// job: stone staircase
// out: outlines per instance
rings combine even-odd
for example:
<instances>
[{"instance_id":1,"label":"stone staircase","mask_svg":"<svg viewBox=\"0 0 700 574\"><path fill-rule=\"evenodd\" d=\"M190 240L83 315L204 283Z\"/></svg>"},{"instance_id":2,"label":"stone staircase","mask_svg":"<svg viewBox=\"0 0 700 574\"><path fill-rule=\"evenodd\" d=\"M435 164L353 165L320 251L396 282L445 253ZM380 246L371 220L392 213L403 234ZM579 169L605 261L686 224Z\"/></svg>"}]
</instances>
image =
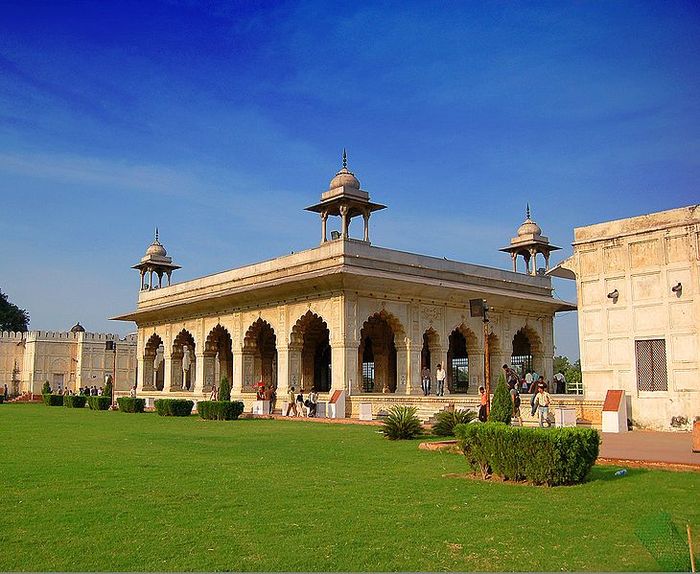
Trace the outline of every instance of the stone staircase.
<instances>
[{"instance_id":1,"label":"stone staircase","mask_svg":"<svg viewBox=\"0 0 700 574\"><path fill-rule=\"evenodd\" d=\"M33 394L29 392L26 392L22 394L9 400L8 403L16 403L37 402L42 402L43 399L41 395Z\"/></svg>"}]
</instances>

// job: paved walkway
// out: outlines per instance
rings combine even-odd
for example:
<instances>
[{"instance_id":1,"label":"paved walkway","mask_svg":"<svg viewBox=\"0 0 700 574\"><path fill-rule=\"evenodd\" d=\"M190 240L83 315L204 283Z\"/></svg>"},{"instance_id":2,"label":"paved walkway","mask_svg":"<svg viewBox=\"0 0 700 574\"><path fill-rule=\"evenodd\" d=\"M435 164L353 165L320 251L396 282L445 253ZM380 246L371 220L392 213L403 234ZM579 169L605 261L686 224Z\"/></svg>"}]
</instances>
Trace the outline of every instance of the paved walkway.
<instances>
[{"instance_id":1,"label":"paved walkway","mask_svg":"<svg viewBox=\"0 0 700 574\"><path fill-rule=\"evenodd\" d=\"M700 471L700 453L692 453L692 432L660 432L636 430L624 433L601 433L602 441L599 457L604 459L627 460L697 466Z\"/></svg>"}]
</instances>

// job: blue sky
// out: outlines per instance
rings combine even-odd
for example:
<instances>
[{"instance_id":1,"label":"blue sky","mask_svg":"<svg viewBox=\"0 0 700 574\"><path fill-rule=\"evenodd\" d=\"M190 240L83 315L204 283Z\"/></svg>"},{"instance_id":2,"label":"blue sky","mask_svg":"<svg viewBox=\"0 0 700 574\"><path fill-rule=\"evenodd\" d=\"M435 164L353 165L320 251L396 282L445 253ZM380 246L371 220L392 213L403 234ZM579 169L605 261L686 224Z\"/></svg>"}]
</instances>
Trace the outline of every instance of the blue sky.
<instances>
[{"instance_id":1,"label":"blue sky","mask_svg":"<svg viewBox=\"0 0 700 574\"><path fill-rule=\"evenodd\" d=\"M574 227L697 203L700 171L700 12L696 2L552 2L548 3L406 2L26 2L3 3L0 29L0 289L32 315L31 328L64 330L79 320L90 330L126 333L134 328L106 318L135 307L139 279L132 269L159 226L163 243L182 269L175 276L180 281L317 245L319 219L302 208L316 202L339 166L342 147L348 148L349 164L373 199L390 207L372 218L372 240L377 245L509 269L509 256L499 252L523 220L526 201L546 234L569 255ZM557 353L578 357L575 313L556 319ZM574 285L556 279L556 295L574 301Z\"/></svg>"}]
</instances>

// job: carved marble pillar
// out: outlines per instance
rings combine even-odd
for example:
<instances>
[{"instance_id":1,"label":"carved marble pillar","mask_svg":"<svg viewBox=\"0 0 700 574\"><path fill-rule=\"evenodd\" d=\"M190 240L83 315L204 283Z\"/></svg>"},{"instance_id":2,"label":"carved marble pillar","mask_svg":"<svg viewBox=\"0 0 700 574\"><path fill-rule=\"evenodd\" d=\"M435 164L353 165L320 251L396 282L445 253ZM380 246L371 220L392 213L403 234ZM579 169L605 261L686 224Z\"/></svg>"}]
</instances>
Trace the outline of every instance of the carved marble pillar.
<instances>
[{"instance_id":1,"label":"carved marble pillar","mask_svg":"<svg viewBox=\"0 0 700 574\"><path fill-rule=\"evenodd\" d=\"M371 214L372 213L368 210L363 213L364 225L364 241L368 242L369 244L369 219Z\"/></svg>"},{"instance_id":2,"label":"carved marble pillar","mask_svg":"<svg viewBox=\"0 0 700 574\"><path fill-rule=\"evenodd\" d=\"M419 345L413 341L409 341L407 348L407 354L408 362L407 371L408 375L407 379L406 390L406 395L422 395L421 376L421 370L422 366L421 362L422 348L422 340Z\"/></svg>"},{"instance_id":3,"label":"carved marble pillar","mask_svg":"<svg viewBox=\"0 0 700 574\"><path fill-rule=\"evenodd\" d=\"M348 233L349 221L347 216L349 211L348 206L344 205L340 205L339 209L341 216L341 235L343 240L348 239Z\"/></svg>"},{"instance_id":4,"label":"carved marble pillar","mask_svg":"<svg viewBox=\"0 0 700 574\"><path fill-rule=\"evenodd\" d=\"M345 390L348 395L354 394L356 395L361 392L361 379L358 379L359 368L358 353L358 347L353 344L349 346L339 342L331 345L331 360L332 364L331 383L331 393L335 390Z\"/></svg>"},{"instance_id":5,"label":"carved marble pillar","mask_svg":"<svg viewBox=\"0 0 700 574\"><path fill-rule=\"evenodd\" d=\"M243 374L243 350L234 348L232 352L233 356L233 380L230 381L232 394L237 396L241 395L242 391L244 375Z\"/></svg>"},{"instance_id":6,"label":"carved marble pillar","mask_svg":"<svg viewBox=\"0 0 700 574\"><path fill-rule=\"evenodd\" d=\"M404 344L396 349L396 394L406 395L410 394L409 375L410 377L410 353L408 344Z\"/></svg>"},{"instance_id":7,"label":"carved marble pillar","mask_svg":"<svg viewBox=\"0 0 700 574\"><path fill-rule=\"evenodd\" d=\"M172 382L171 365L172 358L171 357L171 350L164 346L163 363L163 377L164 381L163 392L170 392Z\"/></svg>"},{"instance_id":8,"label":"carved marble pillar","mask_svg":"<svg viewBox=\"0 0 700 574\"><path fill-rule=\"evenodd\" d=\"M195 364L190 367L194 372L195 377L190 386L190 391L192 391L196 394L201 394L204 392L205 372L205 357L203 353L195 353Z\"/></svg>"},{"instance_id":9,"label":"carved marble pillar","mask_svg":"<svg viewBox=\"0 0 700 574\"><path fill-rule=\"evenodd\" d=\"M282 401L286 400L286 396L291 385L289 383L290 379L289 348L285 346L278 346L277 351L277 395L278 405L281 409Z\"/></svg>"},{"instance_id":10,"label":"carved marble pillar","mask_svg":"<svg viewBox=\"0 0 700 574\"><path fill-rule=\"evenodd\" d=\"M320 213L320 215L322 223L322 239L321 243L325 243L327 240L327 224L328 212L324 211Z\"/></svg>"},{"instance_id":11,"label":"carved marble pillar","mask_svg":"<svg viewBox=\"0 0 700 574\"><path fill-rule=\"evenodd\" d=\"M150 372L148 371L146 366L148 359L147 357L145 360L143 356L139 355L137 363L137 392L141 392L145 389L144 385L144 381L148 376L150 374L152 381L152 361L151 364L151 368Z\"/></svg>"}]
</instances>

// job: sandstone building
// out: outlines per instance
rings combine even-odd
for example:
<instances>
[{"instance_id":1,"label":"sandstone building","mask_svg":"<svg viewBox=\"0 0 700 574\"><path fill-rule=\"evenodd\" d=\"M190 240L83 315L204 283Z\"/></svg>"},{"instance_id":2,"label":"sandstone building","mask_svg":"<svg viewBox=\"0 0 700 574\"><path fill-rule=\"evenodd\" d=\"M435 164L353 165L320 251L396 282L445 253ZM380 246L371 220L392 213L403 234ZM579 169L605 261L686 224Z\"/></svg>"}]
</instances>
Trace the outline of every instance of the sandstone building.
<instances>
[{"instance_id":1,"label":"sandstone building","mask_svg":"<svg viewBox=\"0 0 700 574\"><path fill-rule=\"evenodd\" d=\"M232 398L241 399L250 407L258 380L276 387L281 402L289 387L320 391L322 401L332 390L346 391L348 414L356 413L359 401L372 403L375 409L393 402L422 399L420 376L422 365L434 372L438 363L447 365L449 400L472 399L483 382L485 344L490 350L491 377L495 383L503 363L534 369L552 380L553 319L556 312L575 309L574 305L553 299L550 280L534 263L538 254L545 254L547 266L551 245L528 215L508 249L514 261L522 255L528 271L519 273L376 247L370 243L370 217L386 206L372 202L343 158L343 165L317 203L307 208L321 219L321 243L315 248L165 287L161 278L176 268L157 237L137 266L141 275L137 309L115 318L138 324L138 391L141 396L188 396L199 400L209 395L211 387L225 375L232 383ZM480 317L470 317L469 299L485 299L491 310L487 338ZM361 239L350 237L350 221L361 216L364 228ZM340 217L340 230L327 235L328 218Z\"/></svg>"},{"instance_id":2,"label":"sandstone building","mask_svg":"<svg viewBox=\"0 0 700 574\"><path fill-rule=\"evenodd\" d=\"M70 389L74 391L85 386L103 386L107 375L112 375L116 389L127 390L134 384L136 377L136 336L132 335L122 338L116 335L100 333L89 333L78 323L68 332L31 331L27 332L0 332L0 390L7 384L9 395L27 393L39 394L44 383L48 381L53 389Z\"/></svg>"},{"instance_id":3,"label":"sandstone building","mask_svg":"<svg viewBox=\"0 0 700 574\"><path fill-rule=\"evenodd\" d=\"M686 428L693 418L700 415L700 330L697 325L700 314L700 205L681 208L574 229L574 254L550 271L552 275L576 280L578 295L580 352L586 399L602 400L608 389L624 389L629 402L628 411L635 426L666 430L675 427Z\"/></svg>"}]
</instances>

